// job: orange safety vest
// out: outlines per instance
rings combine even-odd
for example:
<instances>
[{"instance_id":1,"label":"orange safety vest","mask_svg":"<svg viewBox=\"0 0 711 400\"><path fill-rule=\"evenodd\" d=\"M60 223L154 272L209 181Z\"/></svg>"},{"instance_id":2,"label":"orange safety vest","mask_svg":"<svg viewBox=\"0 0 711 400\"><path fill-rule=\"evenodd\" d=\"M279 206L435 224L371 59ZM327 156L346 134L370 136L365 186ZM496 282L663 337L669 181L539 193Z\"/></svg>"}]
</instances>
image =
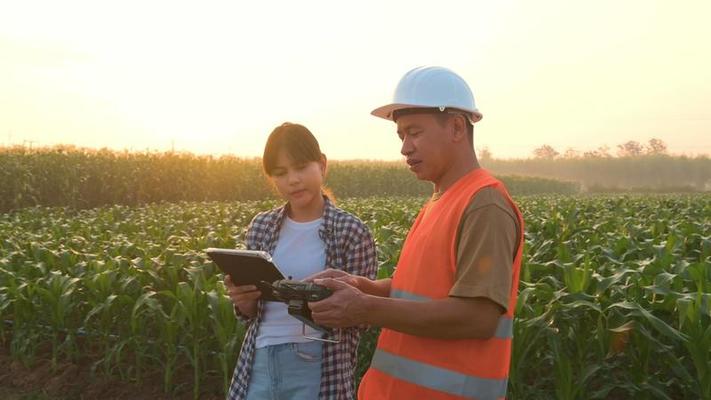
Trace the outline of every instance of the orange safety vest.
<instances>
[{"instance_id":1,"label":"orange safety vest","mask_svg":"<svg viewBox=\"0 0 711 400\"><path fill-rule=\"evenodd\" d=\"M456 239L459 222L472 197L483 187L493 187L504 195L515 211L519 225L519 245L513 264L512 284L507 312L501 316L495 336L489 339L438 339L411 335L383 328L370 367L360 384L357 398L367 400L390 399L426 399L430 400L473 399L487 400L505 398L511 354L513 315L515 309L523 244L523 218L501 182L479 167L454 183L439 200L424 205L408 234L391 285L390 297L424 301L447 298L456 278Z\"/></svg>"}]
</instances>

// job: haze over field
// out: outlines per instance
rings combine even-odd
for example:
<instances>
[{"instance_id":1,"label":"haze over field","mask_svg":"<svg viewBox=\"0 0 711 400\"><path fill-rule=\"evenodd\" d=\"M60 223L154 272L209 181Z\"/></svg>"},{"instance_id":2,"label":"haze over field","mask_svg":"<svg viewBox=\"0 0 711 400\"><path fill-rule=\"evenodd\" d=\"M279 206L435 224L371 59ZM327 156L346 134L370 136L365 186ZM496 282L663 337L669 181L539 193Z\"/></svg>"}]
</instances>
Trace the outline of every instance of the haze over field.
<instances>
[{"instance_id":1,"label":"haze over field","mask_svg":"<svg viewBox=\"0 0 711 400\"><path fill-rule=\"evenodd\" d=\"M676 2L643 0L583 2L511 0L507 1L375 2L239 2L37 1L7 2L0 4L0 145L39 145L70 144L97 148L171 150L252 157L260 155L267 136L274 126L286 120L306 124L317 136L331 159L399 159L399 144L392 124L369 115L370 110L386 102L401 75L414 66L429 64L449 66L471 83L484 118L476 129L476 148L488 148L495 157L528 157L540 145L549 144L562 152L569 147L584 151L634 140L645 143L651 138L663 139L672 154L711 154L711 47L710 2L702 0Z\"/></svg>"}]
</instances>

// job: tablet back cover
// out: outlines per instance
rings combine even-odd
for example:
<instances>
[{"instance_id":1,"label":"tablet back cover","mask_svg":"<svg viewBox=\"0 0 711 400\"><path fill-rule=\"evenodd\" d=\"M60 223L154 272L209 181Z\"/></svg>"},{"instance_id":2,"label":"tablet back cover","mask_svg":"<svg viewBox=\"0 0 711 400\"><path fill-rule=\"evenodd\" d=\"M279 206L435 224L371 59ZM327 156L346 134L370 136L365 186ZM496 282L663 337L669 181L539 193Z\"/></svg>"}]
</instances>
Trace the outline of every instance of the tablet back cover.
<instances>
[{"instance_id":1,"label":"tablet back cover","mask_svg":"<svg viewBox=\"0 0 711 400\"><path fill-rule=\"evenodd\" d=\"M255 285L262 293L262 299L269 301L278 301L274 296L270 287L265 282L270 284L277 280L286 279L283 275L272 261L268 253L259 251L210 248L206 250L208 255L218 266L224 273L230 275L235 285Z\"/></svg>"}]
</instances>

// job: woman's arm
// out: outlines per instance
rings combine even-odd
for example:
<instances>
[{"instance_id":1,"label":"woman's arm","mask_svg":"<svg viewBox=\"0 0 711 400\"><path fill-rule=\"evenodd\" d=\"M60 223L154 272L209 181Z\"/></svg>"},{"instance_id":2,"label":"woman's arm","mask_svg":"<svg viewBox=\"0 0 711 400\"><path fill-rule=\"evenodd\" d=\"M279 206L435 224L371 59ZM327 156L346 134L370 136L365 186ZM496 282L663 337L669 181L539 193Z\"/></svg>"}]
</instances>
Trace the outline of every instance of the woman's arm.
<instances>
[{"instance_id":1,"label":"woman's arm","mask_svg":"<svg viewBox=\"0 0 711 400\"><path fill-rule=\"evenodd\" d=\"M234 305L234 312L237 319L245 325L252 323L257 314L258 306L258 300L261 295L260 291L252 285L242 286L236 286L231 280L230 276L226 275L224 281L227 292ZM259 242L264 234L254 227L260 224L266 213L258 213L252 220L248 226L244 235L244 242L248 250L256 250L260 249Z\"/></svg>"},{"instance_id":2,"label":"woman's arm","mask_svg":"<svg viewBox=\"0 0 711 400\"><path fill-rule=\"evenodd\" d=\"M343 270L351 275L374 279L377 275L378 264L377 259L377 253L374 240L368 228L361 222L359 228L354 232L347 232L349 239L345 249L345 264Z\"/></svg>"}]
</instances>

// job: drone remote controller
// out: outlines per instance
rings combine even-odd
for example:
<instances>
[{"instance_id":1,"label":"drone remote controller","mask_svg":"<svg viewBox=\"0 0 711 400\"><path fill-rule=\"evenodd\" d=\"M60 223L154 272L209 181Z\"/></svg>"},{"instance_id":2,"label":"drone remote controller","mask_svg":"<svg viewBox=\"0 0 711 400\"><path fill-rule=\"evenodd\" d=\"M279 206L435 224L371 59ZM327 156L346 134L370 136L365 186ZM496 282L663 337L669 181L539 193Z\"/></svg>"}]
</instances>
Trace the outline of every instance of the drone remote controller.
<instances>
[{"instance_id":1,"label":"drone remote controller","mask_svg":"<svg viewBox=\"0 0 711 400\"><path fill-rule=\"evenodd\" d=\"M325 333L330 333L330 329L316 324L311 317L311 311L308 307L308 302L317 301L328 298L333 292L327 287L310 282L304 282L286 279L274 281L270 286L275 296L279 300L288 304L288 313L308 325L315 329Z\"/></svg>"}]
</instances>

